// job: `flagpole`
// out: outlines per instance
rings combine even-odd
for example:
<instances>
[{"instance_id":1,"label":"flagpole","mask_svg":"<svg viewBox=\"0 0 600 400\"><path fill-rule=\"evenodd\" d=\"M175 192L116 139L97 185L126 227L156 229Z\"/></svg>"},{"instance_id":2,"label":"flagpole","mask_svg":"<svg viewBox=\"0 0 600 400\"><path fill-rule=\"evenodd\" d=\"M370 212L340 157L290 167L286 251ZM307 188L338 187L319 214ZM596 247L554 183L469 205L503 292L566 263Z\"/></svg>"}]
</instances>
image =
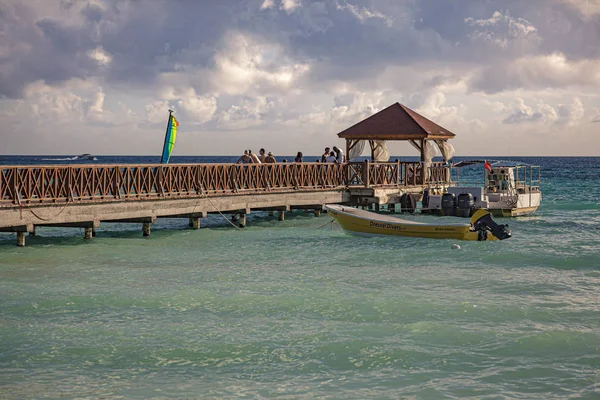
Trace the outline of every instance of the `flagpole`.
<instances>
[{"instance_id":1,"label":"flagpole","mask_svg":"<svg viewBox=\"0 0 600 400\"><path fill-rule=\"evenodd\" d=\"M168 110L169 114L166 131L165 134L165 139L161 156L161 164L165 164L162 159L166 149L167 149L168 143L169 125L170 127L171 122L171 118L172 114L174 111L170 109ZM168 164L168 159L167 162Z\"/></svg>"}]
</instances>

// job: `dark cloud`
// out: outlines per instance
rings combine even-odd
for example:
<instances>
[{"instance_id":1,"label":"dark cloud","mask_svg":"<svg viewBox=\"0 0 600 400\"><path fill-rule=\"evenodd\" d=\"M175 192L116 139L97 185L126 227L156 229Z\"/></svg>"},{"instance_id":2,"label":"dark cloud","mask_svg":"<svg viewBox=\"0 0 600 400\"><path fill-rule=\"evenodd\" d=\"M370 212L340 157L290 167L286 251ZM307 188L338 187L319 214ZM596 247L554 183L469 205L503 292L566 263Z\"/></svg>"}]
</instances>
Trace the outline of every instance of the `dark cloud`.
<instances>
[{"instance_id":1,"label":"dark cloud","mask_svg":"<svg viewBox=\"0 0 600 400\"><path fill-rule=\"evenodd\" d=\"M21 97L26 84L36 81L42 80L51 85L73 78L84 78L96 74L99 65L85 53L95 47L95 43L86 31L66 25L58 21L48 18L38 19L32 11L24 4L2 6L0 14L0 22L5 28L4 32L8 53L0 55L0 96L14 98Z\"/></svg>"},{"instance_id":2,"label":"dark cloud","mask_svg":"<svg viewBox=\"0 0 600 400\"><path fill-rule=\"evenodd\" d=\"M9 51L0 53L0 97L21 97L26 84L40 79L53 86L69 79L95 77L117 84L152 85L161 72L214 68L214 56L221 50L225 34L232 30L258 37L267 42L280 44L285 51L276 62L283 61L311 64L311 69L303 84L314 87L329 81L357 81L373 79L389 66L409 66L418 63L461 63L464 68L483 68L484 72L473 83L473 89L491 92L520 87L530 82L547 83L515 72L502 73L517 58L560 52L574 60L600 56L600 16L584 17L573 8L560 0L505 0L500 10L496 0L417 0L410 2L357 0L305 1L295 10L282 10L277 0L274 8L261 10L262 0L233 1L135 0L105 0L102 6L72 1L56 2L54 6L62 12L61 17L51 18L22 1L15 0L0 8L0 23L4 28L4 40ZM112 60L104 65L89 57L89 52L98 48L109 54ZM496 11L500 16L492 21ZM549 78L547 84L557 83Z\"/></svg>"}]
</instances>

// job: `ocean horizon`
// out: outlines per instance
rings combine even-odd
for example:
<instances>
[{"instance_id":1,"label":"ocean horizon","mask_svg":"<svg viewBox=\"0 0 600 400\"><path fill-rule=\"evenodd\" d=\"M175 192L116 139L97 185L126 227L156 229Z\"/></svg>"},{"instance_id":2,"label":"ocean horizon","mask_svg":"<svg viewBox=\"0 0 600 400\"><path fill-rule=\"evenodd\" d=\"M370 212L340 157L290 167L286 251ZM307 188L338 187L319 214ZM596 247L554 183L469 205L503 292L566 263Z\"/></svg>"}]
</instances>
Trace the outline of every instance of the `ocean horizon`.
<instances>
[{"instance_id":1,"label":"ocean horizon","mask_svg":"<svg viewBox=\"0 0 600 400\"><path fill-rule=\"evenodd\" d=\"M150 237L142 237L140 224L102 224L93 240L83 241L81 228L40 228L23 249L15 246L15 234L0 232L0 397L8 399L37 398L279 398L536 399L600 399L600 161L598 157L467 157L453 158L518 160L541 167L543 203L532 216L496 220L510 225L514 236L501 242L460 242L461 250L453 249L454 241L390 237L361 238L345 235L328 216L296 211L280 221L264 212L252 212L244 229L235 229L218 214L202 220L201 230L189 230L185 219L157 220ZM70 164L76 161L60 156L0 156L0 165ZM158 163L160 156L96 156L97 160L76 163L109 164ZM173 156L170 163L233 162L238 156ZM425 222L459 222L458 218L411 215L402 217ZM465 177L482 177L482 165L465 167ZM391 156L406 162L418 157Z\"/></svg>"}]
</instances>

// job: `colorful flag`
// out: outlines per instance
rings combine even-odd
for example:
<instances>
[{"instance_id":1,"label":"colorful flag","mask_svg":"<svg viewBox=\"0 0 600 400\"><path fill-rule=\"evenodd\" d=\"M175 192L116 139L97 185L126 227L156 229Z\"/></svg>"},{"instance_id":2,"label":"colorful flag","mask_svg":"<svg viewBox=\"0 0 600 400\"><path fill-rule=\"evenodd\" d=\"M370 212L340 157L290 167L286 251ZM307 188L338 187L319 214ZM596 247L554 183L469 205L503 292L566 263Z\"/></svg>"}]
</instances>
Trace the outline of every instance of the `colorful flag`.
<instances>
[{"instance_id":1,"label":"colorful flag","mask_svg":"<svg viewBox=\"0 0 600 400\"><path fill-rule=\"evenodd\" d=\"M484 165L484 169L489 170L487 171L491 171L492 167L491 169L491 164L488 163L487 160L485 160Z\"/></svg>"},{"instance_id":2,"label":"colorful flag","mask_svg":"<svg viewBox=\"0 0 600 400\"><path fill-rule=\"evenodd\" d=\"M164 145L162 155L161 163L166 164L169 162L170 156L174 147L176 139L177 129L179 125L178 121L174 117L171 110L169 110L169 118L167 126Z\"/></svg>"}]
</instances>

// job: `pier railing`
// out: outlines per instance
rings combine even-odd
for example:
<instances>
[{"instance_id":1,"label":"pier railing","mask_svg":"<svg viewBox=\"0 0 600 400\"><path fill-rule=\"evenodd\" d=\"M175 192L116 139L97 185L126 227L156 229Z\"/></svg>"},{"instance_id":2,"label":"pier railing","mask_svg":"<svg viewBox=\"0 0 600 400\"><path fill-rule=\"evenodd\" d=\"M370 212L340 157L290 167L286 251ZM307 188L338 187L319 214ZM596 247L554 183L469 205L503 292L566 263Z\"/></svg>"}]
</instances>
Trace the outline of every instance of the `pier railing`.
<instances>
[{"instance_id":1,"label":"pier railing","mask_svg":"<svg viewBox=\"0 0 600 400\"><path fill-rule=\"evenodd\" d=\"M352 186L376 187L421 185L449 181L447 167L435 162L428 169L418 162L402 162L380 163L363 162L342 164L302 163L250 164L182 164L160 165L93 165L49 166L0 166L0 205L31 204L43 204L116 200L128 200L231 195L241 193L284 192L288 191L345 189Z\"/></svg>"},{"instance_id":2,"label":"pier railing","mask_svg":"<svg viewBox=\"0 0 600 400\"><path fill-rule=\"evenodd\" d=\"M449 168L442 163L431 163L430 167L426 167L420 162L372 162L366 161L358 163L350 163L346 164L347 180L345 185L350 186L378 187L395 186L411 186L441 184L446 184L450 182Z\"/></svg>"}]
</instances>

